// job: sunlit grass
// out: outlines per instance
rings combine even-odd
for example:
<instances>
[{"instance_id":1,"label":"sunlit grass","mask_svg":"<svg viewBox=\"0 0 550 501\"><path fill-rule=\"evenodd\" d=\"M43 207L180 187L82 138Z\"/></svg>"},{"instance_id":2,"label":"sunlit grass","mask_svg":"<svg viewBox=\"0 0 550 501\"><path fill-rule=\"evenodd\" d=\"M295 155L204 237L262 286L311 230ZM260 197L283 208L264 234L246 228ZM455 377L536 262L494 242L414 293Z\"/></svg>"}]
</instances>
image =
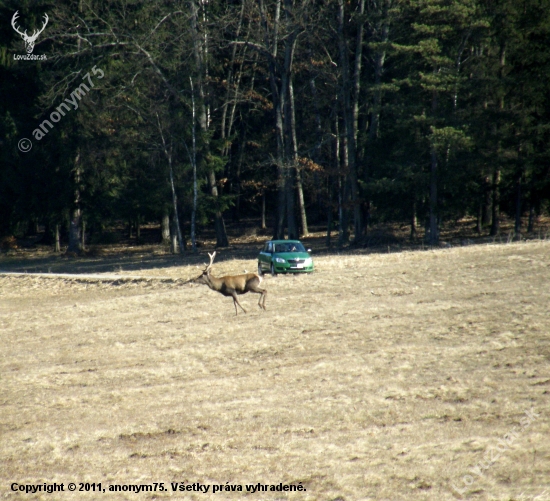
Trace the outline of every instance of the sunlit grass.
<instances>
[{"instance_id":1,"label":"sunlit grass","mask_svg":"<svg viewBox=\"0 0 550 501\"><path fill-rule=\"evenodd\" d=\"M540 493L550 477L549 366L550 242L536 242L374 255L317 256L313 275L265 277L267 312L258 309L256 295L242 296L241 302L249 313L235 316L232 300L201 286L182 283L198 274L196 266L146 270L149 280L73 280L69 278L0 277L0 369L2 389L0 397L0 479L2 499L54 499L48 494L25 495L9 491L11 483L69 482L142 483L174 481L245 484L303 482L306 493L250 494L250 499L323 499L455 500L452 485L464 487L463 476L473 474L474 481L465 493L475 499L509 500ZM470 471L531 407L541 415L480 478ZM221 252L212 272L218 276L255 270L255 260L231 259ZM107 499L155 499L170 496L160 493L102 495ZM244 495L188 493L184 499L240 499ZM99 499L94 493L65 492L60 499ZM153 277L178 278L177 282L162 282Z\"/></svg>"}]
</instances>

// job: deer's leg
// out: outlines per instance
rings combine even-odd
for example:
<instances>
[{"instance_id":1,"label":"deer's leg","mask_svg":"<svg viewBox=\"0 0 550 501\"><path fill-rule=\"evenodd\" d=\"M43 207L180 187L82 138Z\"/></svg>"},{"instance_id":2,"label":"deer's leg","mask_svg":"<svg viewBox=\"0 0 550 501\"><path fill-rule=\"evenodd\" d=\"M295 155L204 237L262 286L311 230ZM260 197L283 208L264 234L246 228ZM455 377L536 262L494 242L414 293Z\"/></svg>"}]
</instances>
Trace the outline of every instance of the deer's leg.
<instances>
[{"instance_id":1,"label":"deer's leg","mask_svg":"<svg viewBox=\"0 0 550 501\"><path fill-rule=\"evenodd\" d=\"M256 286L257 287L252 287L248 290L251 292L257 293L261 294L261 295L258 302L259 307L264 309L265 310L266 310L265 305L265 301L267 293L267 291Z\"/></svg>"},{"instance_id":2,"label":"deer's leg","mask_svg":"<svg viewBox=\"0 0 550 501\"><path fill-rule=\"evenodd\" d=\"M234 302L236 313L237 316L238 314L237 305L242 309L245 314L247 313L245 309L241 306L237 298L237 295L235 291L233 291L232 294L233 300L234 298Z\"/></svg>"},{"instance_id":3,"label":"deer's leg","mask_svg":"<svg viewBox=\"0 0 550 501\"><path fill-rule=\"evenodd\" d=\"M266 290L262 290L261 293L260 299L259 300L258 305L265 310L266 310L265 303L267 292Z\"/></svg>"}]
</instances>

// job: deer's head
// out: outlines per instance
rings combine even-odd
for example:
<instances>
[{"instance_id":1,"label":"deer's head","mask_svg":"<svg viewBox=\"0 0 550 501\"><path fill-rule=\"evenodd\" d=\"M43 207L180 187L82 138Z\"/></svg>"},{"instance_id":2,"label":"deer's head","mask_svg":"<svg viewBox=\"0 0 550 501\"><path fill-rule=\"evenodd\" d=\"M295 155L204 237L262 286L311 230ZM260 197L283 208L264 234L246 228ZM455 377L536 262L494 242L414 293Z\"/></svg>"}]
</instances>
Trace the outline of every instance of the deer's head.
<instances>
[{"instance_id":1,"label":"deer's head","mask_svg":"<svg viewBox=\"0 0 550 501\"><path fill-rule=\"evenodd\" d=\"M212 266L216 254L216 250L213 254L208 254L210 258L210 264L206 265L205 263L205 268L199 276L192 281L194 283L204 284L209 285L210 281L210 274Z\"/></svg>"},{"instance_id":2,"label":"deer's head","mask_svg":"<svg viewBox=\"0 0 550 501\"><path fill-rule=\"evenodd\" d=\"M49 19L47 15L48 14L44 14L44 23L41 29L36 31L31 35L27 35L27 29L23 32L17 27L16 22L19 15L17 10L12 18L11 23L13 28L24 40L27 53L30 54L33 52L36 40L45 28L47 24Z\"/></svg>"}]
</instances>

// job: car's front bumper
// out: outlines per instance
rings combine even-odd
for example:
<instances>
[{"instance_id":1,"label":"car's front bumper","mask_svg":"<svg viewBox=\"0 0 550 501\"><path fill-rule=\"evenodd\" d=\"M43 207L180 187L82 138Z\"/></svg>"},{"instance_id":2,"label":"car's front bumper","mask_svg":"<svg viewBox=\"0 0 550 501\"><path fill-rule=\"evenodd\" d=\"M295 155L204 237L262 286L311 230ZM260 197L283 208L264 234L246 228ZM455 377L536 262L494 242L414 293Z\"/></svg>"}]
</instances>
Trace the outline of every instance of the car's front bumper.
<instances>
[{"instance_id":1,"label":"car's front bumper","mask_svg":"<svg viewBox=\"0 0 550 501\"><path fill-rule=\"evenodd\" d=\"M314 271L314 266L313 264L307 267L298 268L287 263L275 263L274 261L273 266L276 273L306 273Z\"/></svg>"}]
</instances>

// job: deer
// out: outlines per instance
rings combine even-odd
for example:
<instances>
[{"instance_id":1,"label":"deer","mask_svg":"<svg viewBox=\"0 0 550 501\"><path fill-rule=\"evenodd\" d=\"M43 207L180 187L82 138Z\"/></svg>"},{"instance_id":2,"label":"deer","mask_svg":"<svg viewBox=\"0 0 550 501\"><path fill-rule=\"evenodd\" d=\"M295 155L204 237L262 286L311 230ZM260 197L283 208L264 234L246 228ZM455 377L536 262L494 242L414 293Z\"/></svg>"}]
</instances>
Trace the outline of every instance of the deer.
<instances>
[{"instance_id":1,"label":"deer","mask_svg":"<svg viewBox=\"0 0 550 501\"><path fill-rule=\"evenodd\" d=\"M214 277L211 273L211 269L216 255L216 251L212 254L208 253L210 260L210 264L206 266L201 275L191 281L193 283L206 284L209 288L226 296L230 296L233 298L236 314L238 315L237 305L246 313L246 311L239 302L237 296L251 292L261 294L258 302L258 306L266 311L265 302L267 291L259 287L262 281L262 277L255 273L248 273L234 276Z\"/></svg>"},{"instance_id":2,"label":"deer","mask_svg":"<svg viewBox=\"0 0 550 501\"><path fill-rule=\"evenodd\" d=\"M13 28L23 39L25 43L27 53L30 54L33 52L36 40L45 28L48 23L49 19L47 15L48 14L44 14L44 23L41 29L34 32L31 36L27 35L27 29L23 32L20 31L15 23L19 15L17 10L12 18L11 23Z\"/></svg>"}]
</instances>

